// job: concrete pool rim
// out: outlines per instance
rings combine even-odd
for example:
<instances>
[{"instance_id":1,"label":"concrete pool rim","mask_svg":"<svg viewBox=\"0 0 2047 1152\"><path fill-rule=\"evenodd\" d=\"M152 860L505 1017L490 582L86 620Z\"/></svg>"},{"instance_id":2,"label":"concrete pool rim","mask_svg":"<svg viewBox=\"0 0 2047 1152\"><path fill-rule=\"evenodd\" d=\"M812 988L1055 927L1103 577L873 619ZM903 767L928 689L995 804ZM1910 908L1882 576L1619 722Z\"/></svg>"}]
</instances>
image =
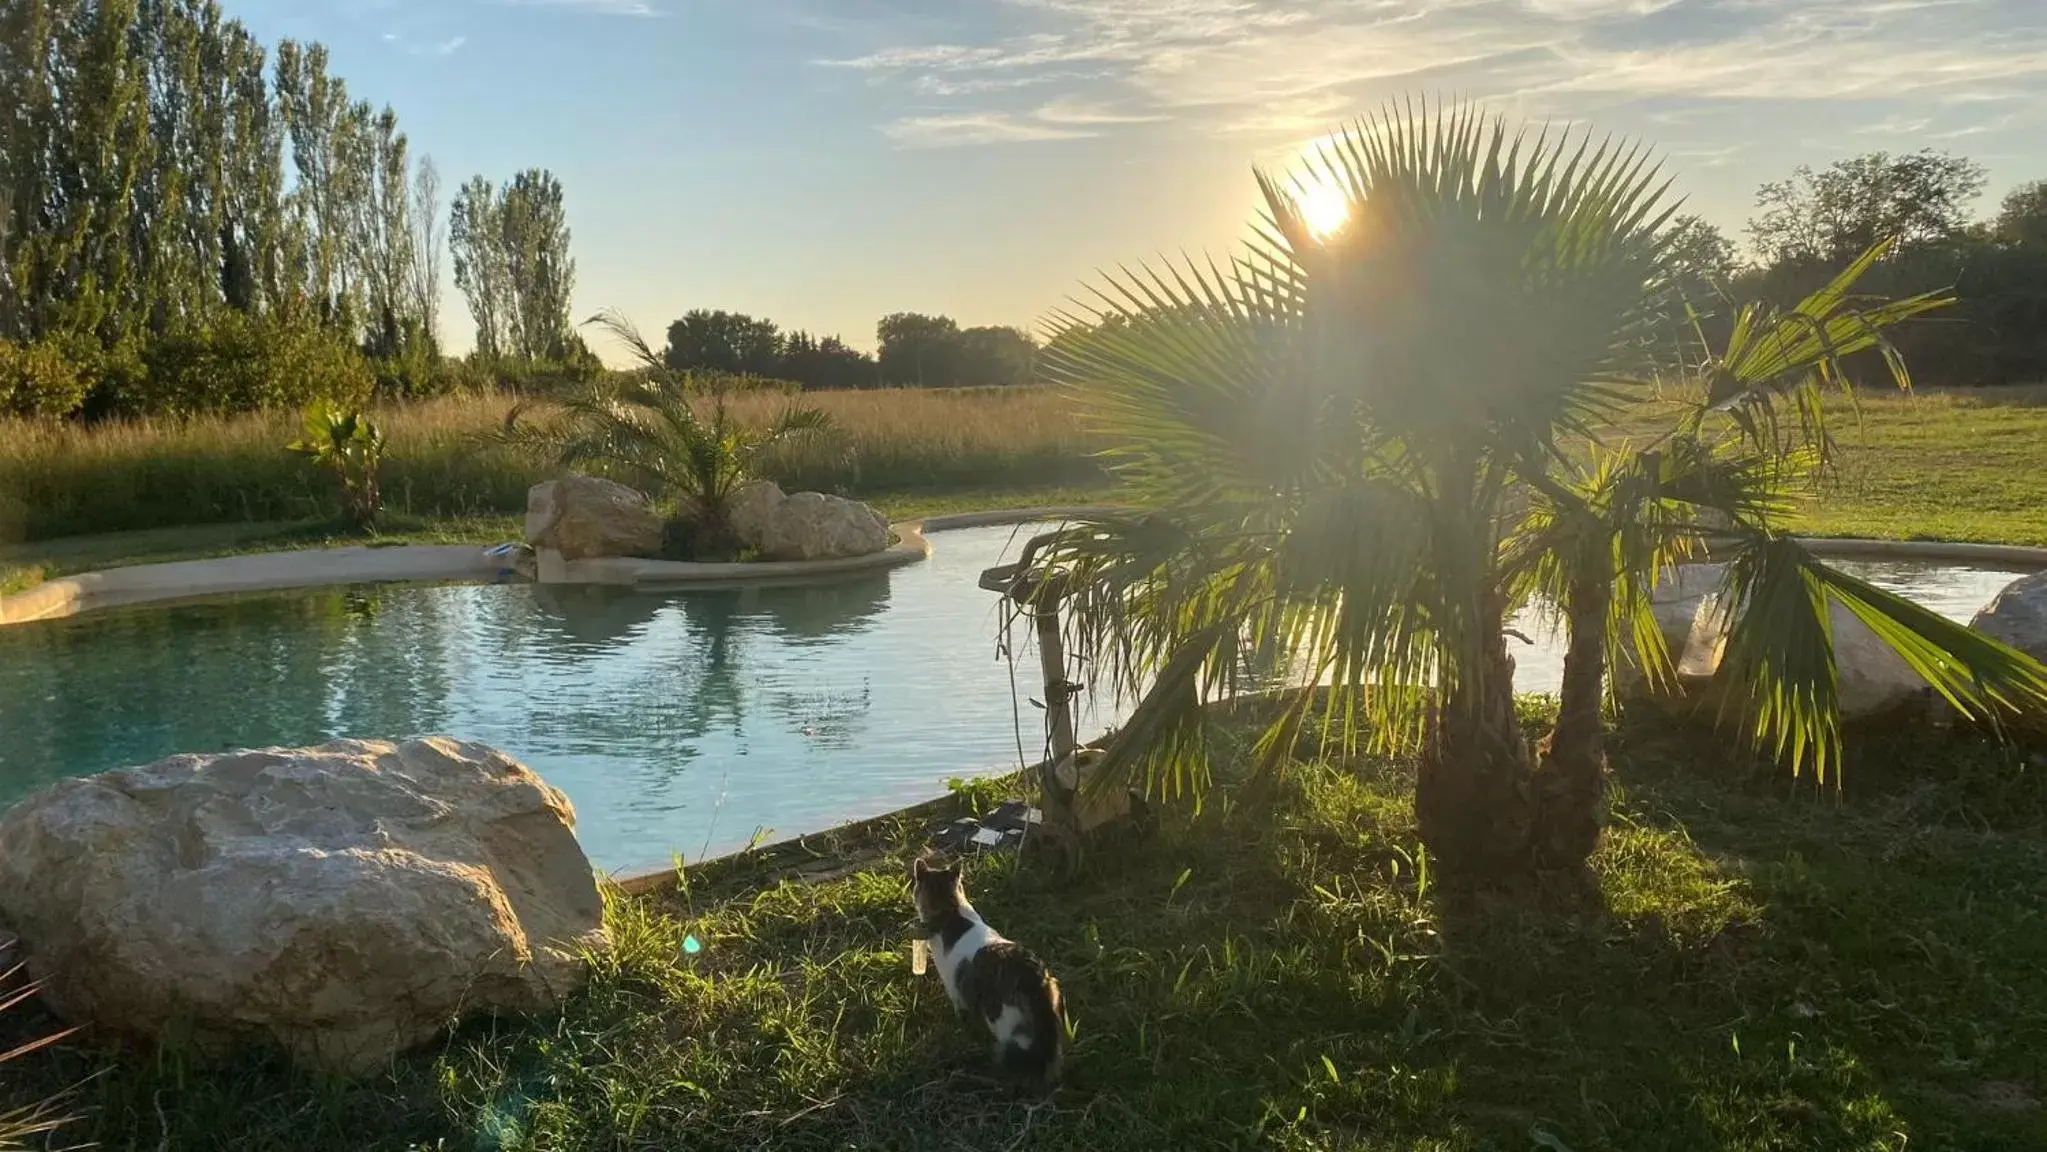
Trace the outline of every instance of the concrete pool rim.
<instances>
[{"instance_id":1,"label":"concrete pool rim","mask_svg":"<svg viewBox=\"0 0 2047 1152\"><path fill-rule=\"evenodd\" d=\"M489 548L472 545L415 545L385 547L367 546L289 551L121 567L55 578L14 596L0 596L0 626L64 618L102 609L242 593L378 583L491 583L512 578L505 561ZM916 563L931 555L926 533L1081 517L1128 510L1097 505L1013 508L935 516L893 525L897 540L889 549L869 556L821 561L708 564L622 558L574 562L574 582L665 589L801 582ZM1852 559L1945 561L2047 569L2047 548L2016 545L1807 537L1800 542L1820 556Z\"/></svg>"},{"instance_id":2,"label":"concrete pool rim","mask_svg":"<svg viewBox=\"0 0 2047 1152\"><path fill-rule=\"evenodd\" d=\"M125 566L58 577L13 596L0 596L0 626L66 618L108 608L194 600L217 596L333 586L391 583L494 583L514 579L507 561L490 547L474 545L353 546ZM1110 511L1101 505L1007 509L929 517L892 525L897 542L878 554L820 561L713 564L622 558L580 561L569 564L571 582L658 589L797 583L912 564L927 559L932 550L925 533L1085 516Z\"/></svg>"}]
</instances>

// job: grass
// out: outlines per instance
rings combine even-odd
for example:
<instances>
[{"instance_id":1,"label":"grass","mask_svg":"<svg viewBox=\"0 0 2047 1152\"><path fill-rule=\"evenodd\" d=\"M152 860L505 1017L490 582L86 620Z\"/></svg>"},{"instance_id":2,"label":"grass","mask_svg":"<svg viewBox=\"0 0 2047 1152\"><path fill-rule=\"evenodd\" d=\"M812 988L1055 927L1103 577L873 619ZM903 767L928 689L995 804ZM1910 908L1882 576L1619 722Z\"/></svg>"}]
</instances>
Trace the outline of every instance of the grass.
<instances>
[{"instance_id":1,"label":"grass","mask_svg":"<svg viewBox=\"0 0 2047 1152\"><path fill-rule=\"evenodd\" d=\"M1900 394L1889 392L1860 395L1852 405L1833 398L1828 419L1839 450L1834 467L1817 493L1803 502L1791 521L1795 530L1821 536L2047 545L2047 386ZM1659 428L1657 404L1649 404L1627 422L1622 435Z\"/></svg>"},{"instance_id":2,"label":"grass","mask_svg":"<svg viewBox=\"0 0 2047 1152\"><path fill-rule=\"evenodd\" d=\"M183 421L144 421L87 427L0 421L0 544L181 525L321 521L338 514L330 477L282 448L299 430L292 412ZM822 393L802 400L832 414L834 432L779 449L766 459L764 472L786 486L861 495L1099 484L1103 478L1060 395L1039 389ZM388 440L384 492L387 508L400 515L433 521L499 515L523 510L527 488L546 477L541 467L480 438L499 426L512 401L504 396L453 396L378 412ZM765 419L790 401L781 396L745 397L741 414Z\"/></svg>"},{"instance_id":3,"label":"grass","mask_svg":"<svg viewBox=\"0 0 2047 1152\"><path fill-rule=\"evenodd\" d=\"M1931 737L1895 739L1862 753L1846 799L1788 792L1777 776L1700 756L1695 735L1649 727L1619 735L1615 813L1593 886L1473 897L1437 888L1414 836L1407 771L1400 764L1304 762L1268 791L1233 783L1197 816L1170 814L1153 841L1101 850L1065 883L997 860L971 872L970 890L993 923L1041 950L1065 984L1077 1028L1068 1082L1048 1100L1022 1096L980 1079L983 1042L953 1020L935 979L909 976L904 866L914 830L885 824L861 841L890 851L885 862L810 884L775 880L753 859L696 868L671 892L609 904L616 953L558 1018L476 1023L373 1078L348 1085L301 1076L259 1057L207 1068L175 1052L117 1057L75 1045L37 1056L0 1089L0 1108L82 1080L81 1118L64 1136L119 1147L278 1149L1196 1148L1493 1149L2009 1149L2047 1147L2047 926L2047 790L2016 752Z\"/></svg>"}]
</instances>

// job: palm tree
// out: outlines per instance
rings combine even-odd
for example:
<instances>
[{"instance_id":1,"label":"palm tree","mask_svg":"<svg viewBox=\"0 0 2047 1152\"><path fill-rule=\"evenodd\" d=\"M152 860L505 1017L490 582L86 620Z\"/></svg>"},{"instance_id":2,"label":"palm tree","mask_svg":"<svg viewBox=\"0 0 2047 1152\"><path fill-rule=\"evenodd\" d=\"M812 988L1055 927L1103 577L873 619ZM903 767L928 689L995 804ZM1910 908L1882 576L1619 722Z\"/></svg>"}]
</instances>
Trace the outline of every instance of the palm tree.
<instances>
[{"instance_id":1,"label":"palm tree","mask_svg":"<svg viewBox=\"0 0 2047 1152\"><path fill-rule=\"evenodd\" d=\"M1477 110L1422 107L1360 121L1294 178L1259 177L1267 213L1253 243L1228 266L1168 267L1110 279L1093 310L1064 317L1048 358L1111 445L1110 460L1146 514L1094 518L1056 536L1042 557L1065 576L1074 649L1139 703L1107 751L1103 776L1169 792L1206 785L1201 703L1236 689L1246 649L1284 656L1310 684L1328 685L1323 738L1418 756L1417 820L1439 867L1478 878L1582 862L1596 845L1602 810L1601 698L1608 658L1625 644L1666 680L1669 665L1646 600L1659 574L1724 529L1735 537L1729 670L1749 692L1751 732L1797 766L1826 767L1840 744L1825 600L1841 601L1965 709L2047 707L2047 674L2037 663L1818 563L1779 529L1786 490L1825 456L1822 386L1841 380L1844 357L1880 349L1884 328L1945 303L1937 295L1872 305L1848 294L1880 249L1792 311L1744 310L1725 349L1698 368L1706 390L1668 433L1640 449L1606 447L1622 408L1646 394L1654 322L1669 303L1663 244L1674 201L1642 146L1566 133L1519 133ZM1534 593L1550 594L1569 633L1565 683L1556 729L1536 748L1517 720L1505 620ZM1316 695L1298 690L1260 745L1269 762L1296 745ZM1343 224L1318 233L1302 216L1311 185L1339 191L1350 209Z\"/></svg>"},{"instance_id":2,"label":"palm tree","mask_svg":"<svg viewBox=\"0 0 2047 1152\"><path fill-rule=\"evenodd\" d=\"M734 414L729 400L748 381L721 372L701 376L672 370L626 317L610 310L588 321L617 337L639 364L632 372L604 373L539 402L553 418L537 423L526 419L533 405L518 403L507 415L498 439L545 457L553 466L603 475L679 502L700 559L729 555L735 548L730 526L730 503L738 488L755 477L755 465L762 452L790 438L829 429L829 415L819 409L791 406L766 426L748 426Z\"/></svg>"}]
</instances>

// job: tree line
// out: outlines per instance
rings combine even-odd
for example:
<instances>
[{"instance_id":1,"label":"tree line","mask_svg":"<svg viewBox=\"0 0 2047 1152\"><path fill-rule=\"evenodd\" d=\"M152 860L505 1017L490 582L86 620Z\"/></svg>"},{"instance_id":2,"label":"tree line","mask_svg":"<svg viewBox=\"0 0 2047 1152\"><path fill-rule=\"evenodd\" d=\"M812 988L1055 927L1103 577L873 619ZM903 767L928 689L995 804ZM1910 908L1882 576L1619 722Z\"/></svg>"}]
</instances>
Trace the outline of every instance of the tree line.
<instances>
[{"instance_id":1,"label":"tree line","mask_svg":"<svg viewBox=\"0 0 2047 1152\"><path fill-rule=\"evenodd\" d=\"M1887 334L1918 382L1958 387L2047 381L2047 181L2030 181L2011 190L1988 218L1971 219L1970 208L1985 188L1987 171L1969 158L1929 149L1907 154L1874 152L1838 161L1820 170L1801 165L1788 178L1761 185L1745 228L1746 254L1718 228L1696 216L1679 217L1670 227L1672 265L1710 343L1724 338L1732 320L1728 300L1759 299L1787 306L1825 284L1880 238L1897 238L1897 248L1862 279L1860 291L1893 298L1946 289L1956 298L1954 306ZM1689 322L1673 319L1670 335L1682 349L1695 339Z\"/></svg>"},{"instance_id":2,"label":"tree line","mask_svg":"<svg viewBox=\"0 0 2047 1152\"><path fill-rule=\"evenodd\" d=\"M471 372L495 362L589 362L569 323L567 301L573 273L559 183L543 171L523 173L498 193L479 177L457 193L449 228L442 227L439 176L429 158L414 160L394 110L354 98L321 45L285 40L269 51L213 0L10 0L0 7L0 414L107 416L246 408L369 394L416 395L443 390L465 377L438 350L440 275L444 248L452 244L459 284L489 325Z\"/></svg>"},{"instance_id":3,"label":"tree line","mask_svg":"<svg viewBox=\"0 0 2047 1152\"><path fill-rule=\"evenodd\" d=\"M791 382L808 391L893 387L964 387L1025 385L1035 380L1039 345L1027 332L1008 326L961 327L951 317L898 311L882 318L877 325L875 354L852 348L836 335L820 337L804 330L784 331L774 321L741 313L697 309L670 324L664 354L666 366L677 371L705 371L747 375Z\"/></svg>"}]
</instances>

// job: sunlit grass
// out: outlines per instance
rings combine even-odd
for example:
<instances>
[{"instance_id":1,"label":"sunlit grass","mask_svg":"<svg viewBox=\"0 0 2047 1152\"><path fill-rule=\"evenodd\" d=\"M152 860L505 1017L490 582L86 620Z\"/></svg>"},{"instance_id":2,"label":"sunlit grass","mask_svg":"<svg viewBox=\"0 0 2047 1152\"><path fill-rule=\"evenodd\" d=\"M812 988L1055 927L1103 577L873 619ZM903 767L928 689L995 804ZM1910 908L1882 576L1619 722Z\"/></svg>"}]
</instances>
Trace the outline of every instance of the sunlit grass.
<instances>
[{"instance_id":1,"label":"sunlit grass","mask_svg":"<svg viewBox=\"0 0 2047 1152\"><path fill-rule=\"evenodd\" d=\"M319 519L336 513L330 478L282 449L298 432L295 413L80 426L0 421L0 543L191 524ZM833 416L835 432L773 453L765 463L768 474L792 487L858 494L1099 484L1102 474L1061 395L1046 389L827 392L804 399ZM486 395L443 398L377 412L388 437L385 506L400 515L439 518L504 514L523 509L527 487L545 477L539 464L479 438L501 424L511 399ZM741 399L741 414L765 420L790 401L773 394Z\"/></svg>"}]
</instances>

